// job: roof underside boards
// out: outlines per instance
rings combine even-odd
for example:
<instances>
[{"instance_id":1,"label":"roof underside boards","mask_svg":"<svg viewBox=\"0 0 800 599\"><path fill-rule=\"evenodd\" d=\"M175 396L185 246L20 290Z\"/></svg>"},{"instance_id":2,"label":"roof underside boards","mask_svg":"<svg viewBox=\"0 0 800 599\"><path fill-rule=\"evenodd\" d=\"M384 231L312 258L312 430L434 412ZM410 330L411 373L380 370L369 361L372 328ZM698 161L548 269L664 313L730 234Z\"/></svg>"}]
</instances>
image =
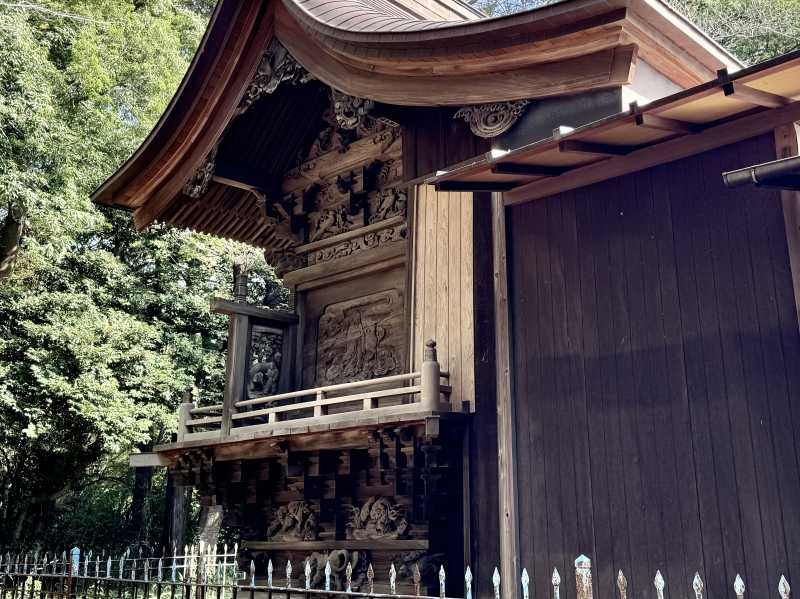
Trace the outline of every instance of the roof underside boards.
<instances>
[{"instance_id":1,"label":"roof underside boards","mask_svg":"<svg viewBox=\"0 0 800 599\"><path fill-rule=\"evenodd\" d=\"M722 74L719 79L667 97L641 108L633 106L631 110L579 128L567 134L557 135L508 152L496 151L437 173L429 182L444 190L469 190L505 191L506 202L511 204L540 198L713 148L772 129L785 122L800 120L800 51L730 75Z\"/></svg>"}]
</instances>

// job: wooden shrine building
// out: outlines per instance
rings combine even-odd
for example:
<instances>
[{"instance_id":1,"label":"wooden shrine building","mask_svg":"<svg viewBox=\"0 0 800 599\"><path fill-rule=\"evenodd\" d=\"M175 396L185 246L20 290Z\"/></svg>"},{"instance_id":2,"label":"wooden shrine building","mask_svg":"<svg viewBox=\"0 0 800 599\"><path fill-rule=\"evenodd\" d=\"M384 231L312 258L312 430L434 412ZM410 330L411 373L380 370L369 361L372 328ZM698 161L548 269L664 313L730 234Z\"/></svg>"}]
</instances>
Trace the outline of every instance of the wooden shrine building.
<instances>
[{"instance_id":1,"label":"wooden shrine building","mask_svg":"<svg viewBox=\"0 0 800 599\"><path fill-rule=\"evenodd\" d=\"M645 596L657 568L671 582L668 597L687 597L695 570L701 573L710 597L731 596L733 576L740 571L754 597L771 597L779 573L800 583L800 356L797 192L723 185L722 173L797 154L796 121L800 120L800 53L746 68L660 0L567 0L513 15L488 19L460 0L221 0L181 87L156 128L131 159L94 194L95 202L132 210L139 228L157 221L261 247L291 292L292 310L277 311L246 303L241 284L234 300L213 299L212 308L231 317L225 394L216 405L182 404L176 441L131 459L136 467L166 466L176 484L198 490L207 526L235 531L263 574L266 560L312 561L316 586L329 559L339 588L348 563L359 585L369 562L382 569L397 565L402 590L418 565L426 582L444 564L450 573L471 565L479 596L488 595L493 565L501 564L504 589L516 589L520 567L529 569L533 595L546 598L553 566L566 573L579 552L592 557L597 597L616 597L616 571L628 573L629 597ZM450 575L447 595L461 596L462 580ZM576 584L565 575L565 593Z\"/></svg>"}]
</instances>

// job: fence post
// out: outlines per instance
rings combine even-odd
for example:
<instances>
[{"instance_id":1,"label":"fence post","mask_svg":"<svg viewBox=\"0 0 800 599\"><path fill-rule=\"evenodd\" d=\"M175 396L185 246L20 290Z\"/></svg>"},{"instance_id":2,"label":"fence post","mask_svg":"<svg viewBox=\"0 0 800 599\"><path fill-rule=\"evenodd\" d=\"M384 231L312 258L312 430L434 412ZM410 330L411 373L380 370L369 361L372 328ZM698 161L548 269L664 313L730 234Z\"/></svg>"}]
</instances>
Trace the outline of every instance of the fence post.
<instances>
[{"instance_id":1,"label":"fence post","mask_svg":"<svg viewBox=\"0 0 800 599\"><path fill-rule=\"evenodd\" d=\"M423 354L423 361L421 371L421 403L424 408L433 411L439 410L440 386L440 366L437 360L436 342L433 340L428 340L425 344L425 348Z\"/></svg>"},{"instance_id":2,"label":"fence post","mask_svg":"<svg viewBox=\"0 0 800 599\"><path fill-rule=\"evenodd\" d=\"M575 561L575 568L577 595L577 599L593 599L591 569L591 561L586 555L580 555Z\"/></svg>"},{"instance_id":3,"label":"fence post","mask_svg":"<svg viewBox=\"0 0 800 599\"><path fill-rule=\"evenodd\" d=\"M73 547L70 552L70 559L67 568L67 575L68 579L67 584L67 597L69 598L74 596L75 592L75 586L77 582L76 577L80 575L80 549L77 547Z\"/></svg>"}]
</instances>

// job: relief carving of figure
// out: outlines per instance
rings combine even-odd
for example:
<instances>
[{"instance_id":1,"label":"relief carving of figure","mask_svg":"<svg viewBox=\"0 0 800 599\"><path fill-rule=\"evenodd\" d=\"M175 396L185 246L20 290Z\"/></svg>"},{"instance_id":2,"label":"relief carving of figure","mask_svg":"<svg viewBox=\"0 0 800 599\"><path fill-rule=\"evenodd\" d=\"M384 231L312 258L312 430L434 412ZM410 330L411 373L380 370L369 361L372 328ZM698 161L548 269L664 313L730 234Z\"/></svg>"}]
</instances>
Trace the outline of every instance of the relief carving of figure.
<instances>
[{"instance_id":1,"label":"relief carving of figure","mask_svg":"<svg viewBox=\"0 0 800 599\"><path fill-rule=\"evenodd\" d=\"M285 506L281 506L273 511L273 515L268 524L267 535L270 540L295 540L312 541L318 539L319 525L317 517L309 503L304 501L294 501Z\"/></svg>"},{"instance_id":2,"label":"relief carving of figure","mask_svg":"<svg viewBox=\"0 0 800 599\"><path fill-rule=\"evenodd\" d=\"M409 552L394 557L392 562L401 564L397 571L398 577L408 580L413 580L415 566L419 567L421 579L429 581L436 579L439 568L444 561L444 554L439 553L435 554L428 554L423 550L418 550Z\"/></svg>"},{"instance_id":3,"label":"relief carving of figure","mask_svg":"<svg viewBox=\"0 0 800 599\"><path fill-rule=\"evenodd\" d=\"M402 302L398 290L389 290L361 298L328 306L319 320L317 376L319 385L375 378L396 373L400 361L399 349L392 333L401 326L402 312Z\"/></svg>"},{"instance_id":4,"label":"relief carving of figure","mask_svg":"<svg viewBox=\"0 0 800 599\"><path fill-rule=\"evenodd\" d=\"M282 335L270 331L260 330L255 326L251 339L251 352L248 387L248 396L253 397L276 394L278 386L282 356L280 351L282 343Z\"/></svg>"},{"instance_id":5,"label":"relief carving of figure","mask_svg":"<svg viewBox=\"0 0 800 599\"><path fill-rule=\"evenodd\" d=\"M347 528L347 539L381 539L386 538L395 539L404 538L409 526L404 514L404 509L388 498L384 497L373 496L368 499L361 508L352 506L352 512Z\"/></svg>"},{"instance_id":6,"label":"relief carving of figure","mask_svg":"<svg viewBox=\"0 0 800 599\"><path fill-rule=\"evenodd\" d=\"M308 240L312 242L348 231L353 225L352 217L346 207L342 205L337 207L324 210L312 217L312 225Z\"/></svg>"},{"instance_id":7,"label":"relief carving of figure","mask_svg":"<svg viewBox=\"0 0 800 599\"><path fill-rule=\"evenodd\" d=\"M381 190L374 198L372 202L370 218L369 219L370 223L377 222L399 215L406 216L407 196L405 192L397 189L389 189Z\"/></svg>"},{"instance_id":8,"label":"relief carving of figure","mask_svg":"<svg viewBox=\"0 0 800 599\"><path fill-rule=\"evenodd\" d=\"M307 559L311 569L311 588L318 589L325 589L325 571L326 563L330 563L331 569L331 580L330 589L334 591L343 591L347 589L346 576L347 564L352 564L352 571L351 586L353 591L358 591L365 582L368 558L364 551L334 550L330 552L313 552Z\"/></svg>"}]
</instances>

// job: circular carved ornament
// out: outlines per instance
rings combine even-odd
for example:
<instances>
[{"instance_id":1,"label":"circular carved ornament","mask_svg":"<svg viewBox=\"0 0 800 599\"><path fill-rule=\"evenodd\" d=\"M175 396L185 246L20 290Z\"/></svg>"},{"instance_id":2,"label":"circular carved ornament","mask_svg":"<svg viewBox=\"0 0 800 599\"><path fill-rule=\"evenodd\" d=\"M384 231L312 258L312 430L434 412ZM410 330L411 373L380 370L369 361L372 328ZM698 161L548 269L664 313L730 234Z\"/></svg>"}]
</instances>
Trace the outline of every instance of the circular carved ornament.
<instances>
[{"instance_id":1,"label":"circular carved ornament","mask_svg":"<svg viewBox=\"0 0 800 599\"><path fill-rule=\"evenodd\" d=\"M461 108L454 114L454 118L461 118L468 123L472 132L477 136L484 138L496 137L509 129L524 112L530 100L518 100L514 101L479 105Z\"/></svg>"}]
</instances>

